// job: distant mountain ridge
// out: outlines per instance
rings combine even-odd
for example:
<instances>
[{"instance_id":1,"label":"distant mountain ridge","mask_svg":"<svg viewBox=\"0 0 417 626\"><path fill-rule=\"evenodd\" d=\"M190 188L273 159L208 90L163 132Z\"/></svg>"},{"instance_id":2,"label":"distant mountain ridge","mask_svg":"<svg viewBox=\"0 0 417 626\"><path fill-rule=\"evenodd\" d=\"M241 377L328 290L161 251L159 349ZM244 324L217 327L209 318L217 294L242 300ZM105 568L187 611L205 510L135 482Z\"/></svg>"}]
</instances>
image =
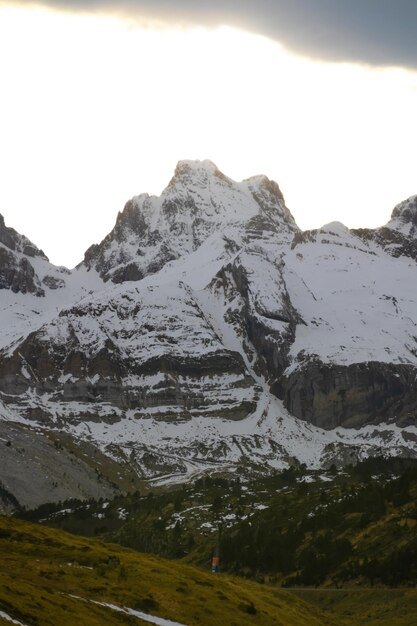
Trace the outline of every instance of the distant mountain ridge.
<instances>
[{"instance_id":1,"label":"distant mountain ridge","mask_svg":"<svg viewBox=\"0 0 417 626\"><path fill-rule=\"evenodd\" d=\"M388 454L416 456L417 362L417 299L415 292L417 248L417 195L396 206L390 222L383 228L350 230L338 222L304 233L297 226L276 183L260 175L238 183L223 175L211 161L181 161L161 197L141 195L129 200L106 239L88 248L83 262L72 271L52 265L37 247L0 221L0 437L11 444L3 448L6 461L0 476L3 489L22 503L59 499L69 492L82 498L103 490L127 489L141 480L181 480L203 471L255 467L260 471L297 462L315 466L344 463L383 450ZM53 471L40 458L50 449ZM36 485L35 497L29 487L29 475ZM66 469L59 469L61 457Z\"/></svg>"}]
</instances>

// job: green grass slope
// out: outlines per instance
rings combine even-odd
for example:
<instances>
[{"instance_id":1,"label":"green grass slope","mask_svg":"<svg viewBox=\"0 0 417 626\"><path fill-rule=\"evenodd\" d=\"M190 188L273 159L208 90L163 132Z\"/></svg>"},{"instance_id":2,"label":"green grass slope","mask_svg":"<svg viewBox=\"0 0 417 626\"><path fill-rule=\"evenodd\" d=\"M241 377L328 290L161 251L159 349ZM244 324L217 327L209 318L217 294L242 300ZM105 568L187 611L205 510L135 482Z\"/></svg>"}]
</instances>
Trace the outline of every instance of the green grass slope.
<instances>
[{"instance_id":1,"label":"green grass slope","mask_svg":"<svg viewBox=\"0 0 417 626\"><path fill-rule=\"evenodd\" d=\"M307 604L292 594L225 575L214 575L189 565L135 552L115 545L75 536L56 530L12 518L0 517L0 611L26 626L98 626L146 623L137 617L117 611L97 603L110 603L119 607L128 607L144 613L176 621L187 626L244 626L254 624L259 626L342 626L352 622L326 614L320 609ZM10 626L11 622L0 616L0 623Z\"/></svg>"},{"instance_id":2,"label":"green grass slope","mask_svg":"<svg viewBox=\"0 0 417 626\"><path fill-rule=\"evenodd\" d=\"M324 610L328 610L342 618L351 620L351 624L371 626L415 626L417 622L417 590L413 588L399 588L395 589L379 588L333 589L316 588L318 589L305 589L293 590L294 594L309 603L314 604Z\"/></svg>"}]
</instances>

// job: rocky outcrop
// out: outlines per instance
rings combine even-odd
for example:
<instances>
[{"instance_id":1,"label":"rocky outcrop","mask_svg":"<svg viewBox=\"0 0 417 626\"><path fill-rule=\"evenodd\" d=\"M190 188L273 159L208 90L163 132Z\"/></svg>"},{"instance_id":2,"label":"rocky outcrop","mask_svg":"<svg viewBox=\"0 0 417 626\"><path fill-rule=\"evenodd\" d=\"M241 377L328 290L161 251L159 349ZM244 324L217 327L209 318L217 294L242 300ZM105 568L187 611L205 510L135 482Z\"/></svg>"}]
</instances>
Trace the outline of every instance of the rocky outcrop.
<instances>
[{"instance_id":1,"label":"rocky outcrop","mask_svg":"<svg viewBox=\"0 0 417 626\"><path fill-rule=\"evenodd\" d=\"M324 364L317 361L311 361L292 373L287 377L283 377L275 387L275 391L283 400L290 413L321 428L332 429L339 427L358 428L366 424L375 424L388 421L403 421L405 416L410 416L412 423L417 424L415 416L417 412L417 391L416 368L409 365L397 365L371 362L355 364L346 367Z\"/></svg>"},{"instance_id":2,"label":"rocky outcrop","mask_svg":"<svg viewBox=\"0 0 417 626\"><path fill-rule=\"evenodd\" d=\"M41 286L40 282L32 266L26 257L19 257L8 249L0 247L0 289L10 289L15 293L30 293L37 296L44 296L45 293Z\"/></svg>"},{"instance_id":3,"label":"rocky outcrop","mask_svg":"<svg viewBox=\"0 0 417 626\"><path fill-rule=\"evenodd\" d=\"M42 284L46 285L49 289L53 290L57 289L61 289L65 287L65 280L56 276L46 275L42 280Z\"/></svg>"},{"instance_id":4,"label":"rocky outcrop","mask_svg":"<svg viewBox=\"0 0 417 626\"><path fill-rule=\"evenodd\" d=\"M255 263L260 264L266 275L272 272L275 281L268 285L273 294L272 298L265 299L261 298L258 290L260 285L256 281L261 279L257 272L253 273L253 266L249 257L237 257L234 263L226 267L224 273L228 272L233 281L240 296L241 308L235 315L240 320L248 342L254 347L256 356L256 369L271 383L282 375L289 363L288 356L291 344L293 343L297 324L303 323L301 317L293 307L281 272L278 265L272 263L266 258L257 258Z\"/></svg>"},{"instance_id":5,"label":"rocky outcrop","mask_svg":"<svg viewBox=\"0 0 417 626\"><path fill-rule=\"evenodd\" d=\"M44 296L45 294L40 281L29 259L36 257L49 261L44 253L40 250L25 237L16 232L13 228L6 227L3 216L0 214L0 289L9 289L15 293L29 293L38 296Z\"/></svg>"},{"instance_id":6,"label":"rocky outcrop","mask_svg":"<svg viewBox=\"0 0 417 626\"><path fill-rule=\"evenodd\" d=\"M417 234L417 195L414 195L405 200L394 207L388 227L404 231L411 237L415 237Z\"/></svg>"},{"instance_id":7,"label":"rocky outcrop","mask_svg":"<svg viewBox=\"0 0 417 626\"><path fill-rule=\"evenodd\" d=\"M24 236L18 233L12 228L6 227L4 218L0 213L0 244L1 244L10 250L17 252L29 257L39 257L47 261L48 259L42 250L38 249L31 241Z\"/></svg>"},{"instance_id":8,"label":"rocky outcrop","mask_svg":"<svg viewBox=\"0 0 417 626\"><path fill-rule=\"evenodd\" d=\"M390 220L386 226L375 229L357 229L352 231L365 241L374 241L387 252L394 257L407 257L417 261L417 196L413 196L399 204L394 208Z\"/></svg>"},{"instance_id":9,"label":"rocky outcrop","mask_svg":"<svg viewBox=\"0 0 417 626\"><path fill-rule=\"evenodd\" d=\"M417 239L407 236L402 233L387 227L383 227L376 229L355 229L353 232L359 237L365 241L369 241L374 242L392 256L397 258L402 256L410 258L417 262Z\"/></svg>"}]
</instances>

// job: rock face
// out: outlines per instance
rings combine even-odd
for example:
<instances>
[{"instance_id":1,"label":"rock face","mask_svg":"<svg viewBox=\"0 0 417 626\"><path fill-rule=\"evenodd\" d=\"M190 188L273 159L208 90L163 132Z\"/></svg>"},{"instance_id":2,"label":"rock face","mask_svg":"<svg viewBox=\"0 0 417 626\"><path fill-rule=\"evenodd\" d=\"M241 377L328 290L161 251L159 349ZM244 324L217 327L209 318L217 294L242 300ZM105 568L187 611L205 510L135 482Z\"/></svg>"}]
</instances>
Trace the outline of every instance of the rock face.
<instances>
[{"instance_id":1,"label":"rock face","mask_svg":"<svg viewBox=\"0 0 417 626\"><path fill-rule=\"evenodd\" d=\"M19 259L16 255L6 249L0 248L0 264L1 268L0 283L0 289L10 289L15 293L19 292L24 293L31 293L37 296L45 296L44 290L41 287L40 282L30 262L24 257Z\"/></svg>"},{"instance_id":2,"label":"rock face","mask_svg":"<svg viewBox=\"0 0 417 626\"><path fill-rule=\"evenodd\" d=\"M0 244L6 248L17 253L20 253L28 257L39 257L47 261L48 259L41 249L40 250L24 236L19 234L13 228L6 227L3 216L0 214Z\"/></svg>"},{"instance_id":3,"label":"rock face","mask_svg":"<svg viewBox=\"0 0 417 626\"><path fill-rule=\"evenodd\" d=\"M309 363L299 371L294 372L282 381L280 389L286 406L291 413L320 427L327 429L332 429L342 426L349 428L357 428L366 424L378 423L407 418L414 424L417 411L417 385L415 368L410 365L396 365L373 362L353 364L346 367L324 364L318 361Z\"/></svg>"},{"instance_id":4,"label":"rock face","mask_svg":"<svg viewBox=\"0 0 417 626\"><path fill-rule=\"evenodd\" d=\"M337 426L356 427L389 419L400 419L414 410L416 347L415 302L410 281L415 272L414 256L394 255L380 240L381 229L371 237L363 235L363 231L350 231L339 224L331 224L318 231L308 232L297 235L294 239L291 252L286 257L287 275L292 301L297 310L302 312L306 327L298 326L295 340L291 347L291 362L275 389L291 413L325 428L333 428Z\"/></svg>"},{"instance_id":5,"label":"rock face","mask_svg":"<svg viewBox=\"0 0 417 626\"><path fill-rule=\"evenodd\" d=\"M100 458L92 473L81 466L69 473L85 495L95 490L94 476L102 475L103 462L121 466L107 486L115 490L123 481L182 474L243 463L265 467L280 467L292 461L318 465L375 452L382 447L392 454L416 454L417 299L415 292L417 248L417 196L397 205L387 226L374 230L351 230L336 222L314 231L300 232L276 183L260 175L238 183L226 177L210 162L181 161L161 197L141 195L130 200L118 216L113 230L100 244L89 247L82 262L73 272L52 266L42 252L0 220L0 424L19 424L25 433L36 427L36 448L40 439L66 435L66 445L79 451L81 444L91 446L90 459ZM4 493L18 493L10 472Z\"/></svg>"},{"instance_id":6,"label":"rock face","mask_svg":"<svg viewBox=\"0 0 417 626\"><path fill-rule=\"evenodd\" d=\"M25 237L19 234L13 229L5 226L3 215L0 215L0 289L10 289L15 293L29 293L39 296L44 296L45 294L34 268L29 259L36 257L48 261L44 253L35 246Z\"/></svg>"},{"instance_id":7,"label":"rock face","mask_svg":"<svg viewBox=\"0 0 417 626\"><path fill-rule=\"evenodd\" d=\"M374 230L368 229L359 229L352 231L365 241L374 241L387 252L395 257L403 256L417 261L417 195L411 197L397 205L393 210L391 219L386 226Z\"/></svg>"},{"instance_id":8,"label":"rock face","mask_svg":"<svg viewBox=\"0 0 417 626\"><path fill-rule=\"evenodd\" d=\"M236 419L244 418L255 409L256 387L244 364L241 355L225 348L188 289L183 285L160 288L154 284L140 290L136 287L113 289L113 296L103 301L101 297L60 312L58 318L31 334L4 358L0 364L0 390L7 399L17 393L23 396L33 394L44 397L45 415L47 403L63 409L70 403L83 403L100 418L100 408L104 403L120 410L134 409L140 413L158 409L158 418L172 420L181 412L184 418L203 412L209 416L215 408L215 415Z\"/></svg>"}]
</instances>

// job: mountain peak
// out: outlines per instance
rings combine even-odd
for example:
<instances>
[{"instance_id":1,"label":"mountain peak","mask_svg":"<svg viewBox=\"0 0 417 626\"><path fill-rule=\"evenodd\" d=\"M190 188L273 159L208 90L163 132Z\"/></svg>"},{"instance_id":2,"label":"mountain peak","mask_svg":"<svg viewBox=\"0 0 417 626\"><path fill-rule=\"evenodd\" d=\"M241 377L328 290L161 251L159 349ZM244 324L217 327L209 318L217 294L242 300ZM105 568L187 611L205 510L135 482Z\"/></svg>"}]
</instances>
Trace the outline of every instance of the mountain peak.
<instances>
[{"instance_id":1,"label":"mountain peak","mask_svg":"<svg viewBox=\"0 0 417 626\"><path fill-rule=\"evenodd\" d=\"M417 195L413 195L396 205L393 210L391 218L399 218L403 221L413 222L412 223L417 225Z\"/></svg>"},{"instance_id":2,"label":"mountain peak","mask_svg":"<svg viewBox=\"0 0 417 626\"><path fill-rule=\"evenodd\" d=\"M170 182L168 187L175 185L180 182L187 186L191 183L199 185L205 185L211 179L217 179L227 183L232 183L231 179L224 175L212 161L205 159L207 160L180 160L177 164L174 173L174 175Z\"/></svg>"},{"instance_id":3,"label":"mountain peak","mask_svg":"<svg viewBox=\"0 0 417 626\"><path fill-rule=\"evenodd\" d=\"M86 267L95 267L103 279L118 282L140 280L146 275L157 272L168 263L197 250L208 238L217 233L221 239L225 228L231 237L240 242L244 233L257 233L256 237L262 236L263 231L280 232L280 237L291 237L298 229L290 212L285 206L284 199L277 183L264 176L256 176L240 182L236 182L222 173L211 160L180 160L177 165L172 179L159 197L142 194L131 199L119 215L115 227L101 244L92 246L85 254Z\"/></svg>"},{"instance_id":4,"label":"mountain peak","mask_svg":"<svg viewBox=\"0 0 417 626\"><path fill-rule=\"evenodd\" d=\"M187 159L178 161L177 165L175 169L175 175L180 174L184 172L200 170L204 170L208 172L215 173L219 171L216 165L212 161L207 159L201 160L194 160Z\"/></svg>"},{"instance_id":5,"label":"mountain peak","mask_svg":"<svg viewBox=\"0 0 417 626\"><path fill-rule=\"evenodd\" d=\"M407 235L414 236L417 232L417 195L414 195L396 205L393 209L390 222L387 225L390 229L397 230Z\"/></svg>"}]
</instances>

